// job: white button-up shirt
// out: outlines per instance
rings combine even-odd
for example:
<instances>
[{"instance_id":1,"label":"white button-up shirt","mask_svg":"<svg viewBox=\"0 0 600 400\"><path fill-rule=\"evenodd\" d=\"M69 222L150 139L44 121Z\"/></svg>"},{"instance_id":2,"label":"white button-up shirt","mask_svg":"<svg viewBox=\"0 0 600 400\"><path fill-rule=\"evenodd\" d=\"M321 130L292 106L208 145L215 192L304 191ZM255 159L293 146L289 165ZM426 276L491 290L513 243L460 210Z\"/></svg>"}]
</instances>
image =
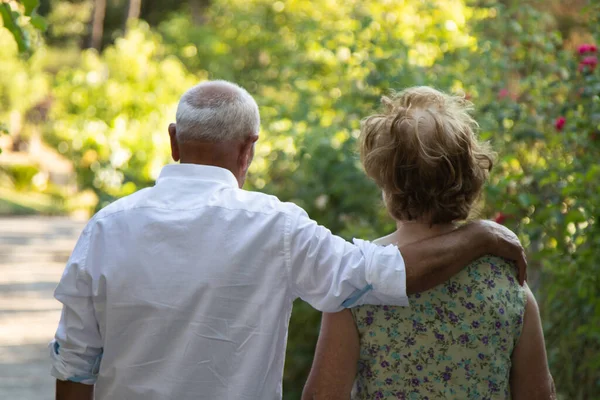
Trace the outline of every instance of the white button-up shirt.
<instances>
[{"instance_id":1,"label":"white button-up shirt","mask_svg":"<svg viewBox=\"0 0 600 400\"><path fill-rule=\"evenodd\" d=\"M375 304L407 305L404 263L396 247L382 247L360 240L349 243L312 221L301 208L266 194L242 190L230 171L215 167L184 164L165 166L156 185L115 202L95 215L84 229L54 295L64 306L55 339L50 346L53 374L56 378L95 385L95 399L151 400L156 399L280 399L282 394L282 377L288 325L294 299L300 297L321 311L337 311L348 305Z\"/></svg>"}]
</instances>

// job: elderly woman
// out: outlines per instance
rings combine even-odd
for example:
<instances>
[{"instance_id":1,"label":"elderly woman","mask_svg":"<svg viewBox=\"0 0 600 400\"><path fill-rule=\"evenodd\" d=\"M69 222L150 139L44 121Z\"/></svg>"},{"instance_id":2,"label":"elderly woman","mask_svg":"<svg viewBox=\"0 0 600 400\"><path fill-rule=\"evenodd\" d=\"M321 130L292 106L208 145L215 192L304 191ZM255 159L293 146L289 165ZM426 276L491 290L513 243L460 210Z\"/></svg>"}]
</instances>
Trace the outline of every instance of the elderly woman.
<instances>
[{"instance_id":1,"label":"elderly woman","mask_svg":"<svg viewBox=\"0 0 600 400\"><path fill-rule=\"evenodd\" d=\"M529 288L517 285L514 265L501 258L488 256L475 261L460 273L433 289L410 296L410 307L364 306L334 314L325 314L312 370L305 389L303 399L549 399L554 398L553 381L548 369L544 341L537 304ZM366 172L382 190L385 206L398 225L395 232L378 240L380 245L413 243L452 231L470 214L492 167L493 154L487 145L478 141L475 133L477 125L469 114L471 104L460 97L447 95L429 87L415 87L382 99L386 111L364 119L361 135L361 158Z\"/></svg>"}]
</instances>

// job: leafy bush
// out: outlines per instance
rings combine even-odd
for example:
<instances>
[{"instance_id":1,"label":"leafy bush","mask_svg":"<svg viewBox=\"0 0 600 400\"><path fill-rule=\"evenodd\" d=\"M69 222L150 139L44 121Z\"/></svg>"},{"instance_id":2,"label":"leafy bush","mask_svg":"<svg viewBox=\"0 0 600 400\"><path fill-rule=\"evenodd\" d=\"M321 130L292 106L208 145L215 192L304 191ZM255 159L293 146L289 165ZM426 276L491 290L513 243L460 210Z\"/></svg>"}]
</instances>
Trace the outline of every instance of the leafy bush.
<instances>
[{"instance_id":1,"label":"leafy bush","mask_svg":"<svg viewBox=\"0 0 600 400\"><path fill-rule=\"evenodd\" d=\"M169 159L167 125L174 120L175 109L181 94L197 82L193 75L189 74L178 59L167 54L159 36L151 31L147 25L142 24L136 29L132 29L125 38L120 39L100 55L93 50L83 51L78 65L60 70L52 81L54 102L46 135L47 140L69 157L74 162L80 186L87 189L94 189L100 200L100 208L117 198L131 193L140 188L151 185L162 167Z\"/></svg>"},{"instance_id":2,"label":"leafy bush","mask_svg":"<svg viewBox=\"0 0 600 400\"><path fill-rule=\"evenodd\" d=\"M3 168L4 172L9 176L13 183L14 187L18 190L22 190L31 189L33 177L39 172L35 166L29 165L11 165Z\"/></svg>"}]
</instances>

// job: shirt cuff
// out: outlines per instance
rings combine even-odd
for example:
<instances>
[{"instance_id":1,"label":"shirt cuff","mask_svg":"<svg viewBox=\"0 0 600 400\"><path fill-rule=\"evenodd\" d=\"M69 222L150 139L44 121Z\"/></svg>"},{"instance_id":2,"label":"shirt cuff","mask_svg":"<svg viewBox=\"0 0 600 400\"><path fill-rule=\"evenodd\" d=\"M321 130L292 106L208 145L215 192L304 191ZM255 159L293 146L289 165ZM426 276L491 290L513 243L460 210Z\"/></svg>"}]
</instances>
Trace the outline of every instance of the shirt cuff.
<instances>
[{"instance_id":1,"label":"shirt cuff","mask_svg":"<svg viewBox=\"0 0 600 400\"><path fill-rule=\"evenodd\" d=\"M79 367L75 367L66 360L67 357L72 357L72 355L68 355L62 354L60 344L54 339L49 345L50 355L52 364L51 375L57 379L63 381L68 381L90 385L94 385L96 382L102 356L102 353L95 357L91 363L85 360L85 368ZM82 359L78 359L78 364L81 364Z\"/></svg>"},{"instance_id":2,"label":"shirt cuff","mask_svg":"<svg viewBox=\"0 0 600 400\"><path fill-rule=\"evenodd\" d=\"M382 246L377 245L370 242L354 238L353 242L361 251L365 257L366 265L366 278L367 284L371 286L372 290L364 292L364 296L354 305L365 304L382 305L409 306L408 296L406 290L406 277L405 264L402 256L398 248L394 245Z\"/></svg>"}]
</instances>

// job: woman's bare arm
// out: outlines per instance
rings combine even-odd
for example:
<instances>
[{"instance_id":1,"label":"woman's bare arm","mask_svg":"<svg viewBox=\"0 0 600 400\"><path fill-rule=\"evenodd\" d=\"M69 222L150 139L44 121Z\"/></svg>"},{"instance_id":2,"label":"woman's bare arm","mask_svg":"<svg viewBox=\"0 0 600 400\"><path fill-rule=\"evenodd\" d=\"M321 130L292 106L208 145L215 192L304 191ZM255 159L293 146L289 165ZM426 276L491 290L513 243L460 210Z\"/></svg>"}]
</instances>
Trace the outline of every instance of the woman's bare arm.
<instances>
[{"instance_id":1,"label":"woman's bare arm","mask_svg":"<svg viewBox=\"0 0 600 400\"><path fill-rule=\"evenodd\" d=\"M556 399L554 384L548 366L543 332L537 303L529 287L525 285L527 300L522 331L521 335L512 356L512 365L510 379L512 399L517 400L552 400Z\"/></svg>"},{"instance_id":2,"label":"woman's bare arm","mask_svg":"<svg viewBox=\"0 0 600 400\"><path fill-rule=\"evenodd\" d=\"M350 310L345 310L338 313L324 313L319 338L311 371L303 392L302 400L349 400L356 374L360 348L358 332L352 314Z\"/></svg>"}]
</instances>

